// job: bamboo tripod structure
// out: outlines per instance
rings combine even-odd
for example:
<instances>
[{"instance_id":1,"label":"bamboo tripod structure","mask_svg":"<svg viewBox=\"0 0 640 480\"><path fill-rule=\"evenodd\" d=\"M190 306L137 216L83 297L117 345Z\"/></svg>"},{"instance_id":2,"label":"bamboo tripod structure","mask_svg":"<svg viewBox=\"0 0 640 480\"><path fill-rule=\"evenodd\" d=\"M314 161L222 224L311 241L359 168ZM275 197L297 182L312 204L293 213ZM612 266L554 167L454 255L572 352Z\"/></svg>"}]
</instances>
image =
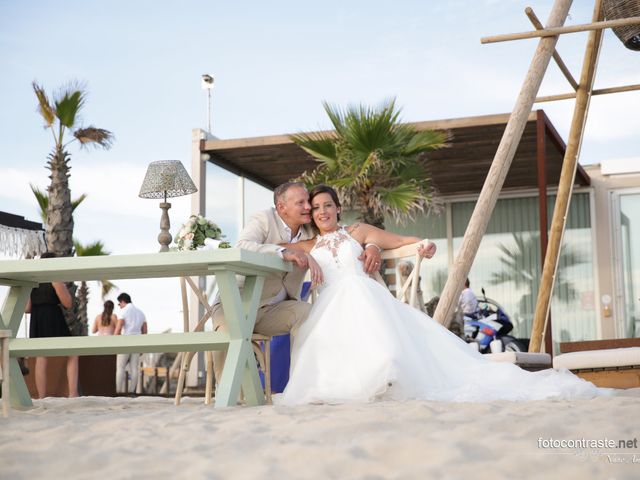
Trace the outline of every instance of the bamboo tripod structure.
<instances>
[{"instance_id":1,"label":"bamboo tripod structure","mask_svg":"<svg viewBox=\"0 0 640 480\"><path fill-rule=\"evenodd\" d=\"M595 0L592 24L563 27L572 0L555 0L547 24L544 28L530 8L525 11L537 30L518 34L511 34L485 38L480 41L484 43L540 37L539 43L517 100L496 153L490 170L468 225L459 251L447 280L434 316L440 323L447 326L486 229L522 134L528 116L534 102L576 98L573 117L562 169L534 317L529 352L540 352L548 324L550 301L555 279L568 210L590 101L592 95L640 89L640 84L593 91L596 68L602 40L602 29L616 26L640 24L640 17L602 22L602 0ZM555 48L559 34L590 31L579 84L574 80ZM575 91L569 94L536 98L537 93L552 56ZM551 353L550 333L547 342L547 351Z\"/></svg>"}]
</instances>

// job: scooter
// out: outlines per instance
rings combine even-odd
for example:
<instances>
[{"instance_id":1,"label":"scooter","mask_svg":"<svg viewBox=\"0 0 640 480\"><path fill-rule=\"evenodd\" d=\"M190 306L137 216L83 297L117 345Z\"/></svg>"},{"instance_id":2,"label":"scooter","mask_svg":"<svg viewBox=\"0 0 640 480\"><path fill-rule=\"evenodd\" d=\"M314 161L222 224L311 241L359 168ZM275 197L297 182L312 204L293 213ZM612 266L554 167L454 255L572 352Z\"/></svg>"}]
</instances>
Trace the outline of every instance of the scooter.
<instances>
[{"instance_id":1,"label":"scooter","mask_svg":"<svg viewBox=\"0 0 640 480\"><path fill-rule=\"evenodd\" d=\"M505 351L523 352L527 351L526 347L523 342L508 334L513 329L513 325L501 306L495 301L487 297L484 288L482 288L483 299L478 300L478 311L473 315L464 315L464 334L465 340L469 343L477 342L478 350L482 353L493 353Z\"/></svg>"}]
</instances>

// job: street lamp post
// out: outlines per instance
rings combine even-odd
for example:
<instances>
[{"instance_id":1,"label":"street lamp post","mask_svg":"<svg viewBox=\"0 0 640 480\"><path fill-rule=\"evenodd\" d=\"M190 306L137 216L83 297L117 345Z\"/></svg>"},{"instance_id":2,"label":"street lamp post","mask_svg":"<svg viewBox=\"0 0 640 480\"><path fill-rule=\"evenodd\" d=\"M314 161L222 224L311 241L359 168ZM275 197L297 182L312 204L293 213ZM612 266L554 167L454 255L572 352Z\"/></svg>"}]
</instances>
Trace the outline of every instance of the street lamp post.
<instances>
[{"instance_id":1,"label":"street lamp post","mask_svg":"<svg viewBox=\"0 0 640 480\"><path fill-rule=\"evenodd\" d=\"M214 80L214 76L207 74L202 74L202 80L201 85L203 89L207 91L207 132L212 135L211 124L211 92L213 88Z\"/></svg>"}]
</instances>

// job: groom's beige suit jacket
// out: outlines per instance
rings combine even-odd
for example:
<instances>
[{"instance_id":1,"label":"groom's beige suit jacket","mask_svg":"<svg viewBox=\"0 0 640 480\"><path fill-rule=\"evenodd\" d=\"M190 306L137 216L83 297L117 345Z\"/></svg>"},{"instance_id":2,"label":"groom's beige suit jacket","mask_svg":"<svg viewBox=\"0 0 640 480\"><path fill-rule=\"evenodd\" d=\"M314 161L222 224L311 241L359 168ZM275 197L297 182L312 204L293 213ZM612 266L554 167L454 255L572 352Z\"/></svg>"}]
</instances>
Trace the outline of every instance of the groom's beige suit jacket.
<instances>
[{"instance_id":1,"label":"groom's beige suit jacket","mask_svg":"<svg viewBox=\"0 0 640 480\"><path fill-rule=\"evenodd\" d=\"M274 207L254 214L242 231L236 246L246 250L277 255L282 243L290 243L291 239L283 222L277 214ZM261 299L261 306L277 295L284 287L288 300L300 300L301 287L306 271L299 268L294 264L291 272L280 272L268 275L265 279ZM309 225L303 225L300 240L307 240L313 238L315 234Z\"/></svg>"}]
</instances>

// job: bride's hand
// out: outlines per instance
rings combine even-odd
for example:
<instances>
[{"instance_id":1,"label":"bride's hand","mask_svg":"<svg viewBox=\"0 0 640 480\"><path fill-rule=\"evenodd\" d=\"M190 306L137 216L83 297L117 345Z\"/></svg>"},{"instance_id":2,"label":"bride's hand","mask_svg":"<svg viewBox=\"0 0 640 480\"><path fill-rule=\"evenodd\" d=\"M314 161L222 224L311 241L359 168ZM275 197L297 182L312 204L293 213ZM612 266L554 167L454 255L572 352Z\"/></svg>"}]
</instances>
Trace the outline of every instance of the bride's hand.
<instances>
[{"instance_id":1,"label":"bride's hand","mask_svg":"<svg viewBox=\"0 0 640 480\"><path fill-rule=\"evenodd\" d=\"M377 246L373 244L368 244L364 249L362 254L357 259L363 262L363 268L366 274L371 274L380 270L381 260L381 254L380 250Z\"/></svg>"},{"instance_id":2,"label":"bride's hand","mask_svg":"<svg viewBox=\"0 0 640 480\"><path fill-rule=\"evenodd\" d=\"M314 288L319 285L320 285L324 282L322 269L313 257L309 254L307 254L309 268L312 284L312 288Z\"/></svg>"},{"instance_id":3,"label":"bride's hand","mask_svg":"<svg viewBox=\"0 0 640 480\"><path fill-rule=\"evenodd\" d=\"M435 243L429 241L426 245L421 243L418 247L418 253L424 258L432 258L435 254L437 249Z\"/></svg>"}]
</instances>

